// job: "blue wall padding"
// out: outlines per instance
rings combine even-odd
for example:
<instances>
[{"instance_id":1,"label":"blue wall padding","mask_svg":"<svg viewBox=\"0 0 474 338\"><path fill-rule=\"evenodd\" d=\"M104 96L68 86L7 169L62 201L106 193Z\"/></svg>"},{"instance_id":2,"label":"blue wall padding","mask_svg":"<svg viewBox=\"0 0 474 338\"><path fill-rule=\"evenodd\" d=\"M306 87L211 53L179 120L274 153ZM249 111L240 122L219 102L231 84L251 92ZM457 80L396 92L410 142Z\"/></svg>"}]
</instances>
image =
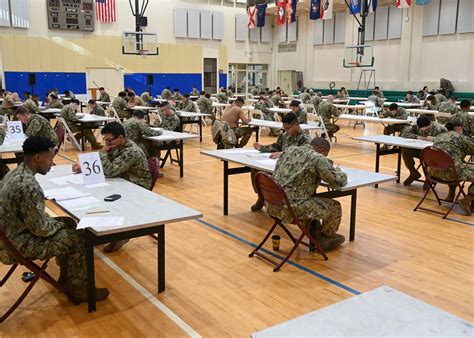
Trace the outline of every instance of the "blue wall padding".
<instances>
[{"instance_id":1,"label":"blue wall padding","mask_svg":"<svg viewBox=\"0 0 474 338\"><path fill-rule=\"evenodd\" d=\"M155 74L147 73L124 74L124 84L126 88L130 87L138 94L150 89L153 96L158 95L167 87L171 87L171 92L175 88L179 88L180 93L187 93L191 92L193 86L196 86L201 92L202 74L167 74L153 73ZM153 76L153 85L147 85L147 75L149 74Z\"/></svg>"},{"instance_id":2,"label":"blue wall padding","mask_svg":"<svg viewBox=\"0 0 474 338\"><path fill-rule=\"evenodd\" d=\"M227 74L220 73L219 76L219 87L222 87L227 88Z\"/></svg>"},{"instance_id":3,"label":"blue wall padding","mask_svg":"<svg viewBox=\"0 0 474 338\"><path fill-rule=\"evenodd\" d=\"M36 85L32 88L28 83L28 75L32 72L16 72L4 71L5 79L5 88L9 91L19 93L21 98L23 92L27 91L35 93L39 95L41 99L46 95L47 91L57 87L61 95L66 90L71 90L76 94L87 94L86 81L86 73L74 73L52 72L35 72L36 76Z\"/></svg>"}]
</instances>

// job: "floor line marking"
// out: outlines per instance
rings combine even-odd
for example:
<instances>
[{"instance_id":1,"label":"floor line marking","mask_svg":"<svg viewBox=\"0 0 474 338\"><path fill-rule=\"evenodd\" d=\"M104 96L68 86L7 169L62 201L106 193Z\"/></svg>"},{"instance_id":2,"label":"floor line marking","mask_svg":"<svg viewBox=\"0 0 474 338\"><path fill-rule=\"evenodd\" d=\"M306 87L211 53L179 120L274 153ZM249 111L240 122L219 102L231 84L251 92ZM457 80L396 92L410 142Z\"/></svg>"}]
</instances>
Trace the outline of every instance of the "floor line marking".
<instances>
[{"instance_id":1,"label":"floor line marking","mask_svg":"<svg viewBox=\"0 0 474 338\"><path fill-rule=\"evenodd\" d=\"M299 269L316 277L320 279L336 286L342 289L355 295L361 294L361 292L343 284L329 277L323 275L315 271L301 265L291 260L288 260L287 263ZM228 231L221 228L205 221L198 219L194 220L209 227L225 235L241 242L253 248L257 247L257 245ZM260 249L270 255L276 258L283 259L283 257L268 250L264 248Z\"/></svg>"},{"instance_id":2,"label":"floor line marking","mask_svg":"<svg viewBox=\"0 0 474 338\"><path fill-rule=\"evenodd\" d=\"M157 308L161 311L177 325L185 332L191 337L195 337L196 338L201 337L198 333L185 322L170 309L156 298L153 294L146 289L116 264L109 258L104 255L103 253L96 249L95 250L95 254L100 258L110 267L115 271L133 287L138 291Z\"/></svg>"}]
</instances>

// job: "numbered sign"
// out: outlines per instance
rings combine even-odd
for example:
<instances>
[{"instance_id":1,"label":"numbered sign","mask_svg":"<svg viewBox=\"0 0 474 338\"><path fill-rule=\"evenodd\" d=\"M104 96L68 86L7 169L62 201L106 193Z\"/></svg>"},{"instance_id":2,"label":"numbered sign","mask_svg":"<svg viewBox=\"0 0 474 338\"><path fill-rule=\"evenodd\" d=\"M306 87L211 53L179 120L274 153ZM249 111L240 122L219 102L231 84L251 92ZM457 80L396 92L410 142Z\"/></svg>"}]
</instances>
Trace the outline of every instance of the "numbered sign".
<instances>
[{"instance_id":1,"label":"numbered sign","mask_svg":"<svg viewBox=\"0 0 474 338\"><path fill-rule=\"evenodd\" d=\"M22 122L20 121L7 121L7 136L9 140L24 140L25 136L23 130Z\"/></svg>"},{"instance_id":2,"label":"numbered sign","mask_svg":"<svg viewBox=\"0 0 474 338\"><path fill-rule=\"evenodd\" d=\"M86 186L94 185L106 182L101 161L99 153L95 152L96 153L80 154L79 156L79 160L85 187Z\"/></svg>"}]
</instances>

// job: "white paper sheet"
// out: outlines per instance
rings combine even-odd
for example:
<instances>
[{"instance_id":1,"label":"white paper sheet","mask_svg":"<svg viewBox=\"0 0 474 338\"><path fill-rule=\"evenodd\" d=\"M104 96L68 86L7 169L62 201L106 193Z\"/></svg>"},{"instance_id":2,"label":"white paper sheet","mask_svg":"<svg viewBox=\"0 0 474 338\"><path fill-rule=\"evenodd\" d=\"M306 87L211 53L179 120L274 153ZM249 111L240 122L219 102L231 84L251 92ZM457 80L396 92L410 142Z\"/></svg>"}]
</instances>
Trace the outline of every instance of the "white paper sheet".
<instances>
[{"instance_id":1,"label":"white paper sheet","mask_svg":"<svg viewBox=\"0 0 474 338\"><path fill-rule=\"evenodd\" d=\"M91 196L90 195L89 193L83 193L71 187L64 187L66 188L49 189L44 191L45 197L50 199L54 199L57 201L62 201L66 200L75 199L87 196Z\"/></svg>"},{"instance_id":2,"label":"white paper sheet","mask_svg":"<svg viewBox=\"0 0 474 338\"><path fill-rule=\"evenodd\" d=\"M255 153L249 154L246 156L253 158L260 158L265 159L263 158L268 158L270 157L272 153L262 153L258 152L260 153Z\"/></svg>"},{"instance_id":3,"label":"white paper sheet","mask_svg":"<svg viewBox=\"0 0 474 338\"><path fill-rule=\"evenodd\" d=\"M96 229L114 228L119 227L123 225L125 217L82 217L77 227L77 229L82 229L90 227Z\"/></svg>"},{"instance_id":4,"label":"white paper sheet","mask_svg":"<svg viewBox=\"0 0 474 338\"><path fill-rule=\"evenodd\" d=\"M73 175L69 175L60 177L58 177L48 180L56 184L61 185L66 185L70 183L81 185L85 184L84 183L82 175L78 174L71 174Z\"/></svg>"},{"instance_id":5,"label":"white paper sheet","mask_svg":"<svg viewBox=\"0 0 474 338\"><path fill-rule=\"evenodd\" d=\"M264 159L266 160L261 160L255 161L258 163L264 165L272 165L276 164L277 160L278 159Z\"/></svg>"},{"instance_id":6,"label":"white paper sheet","mask_svg":"<svg viewBox=\"0 0 474 338\"><path fill-rule=\"evenodd\" d=\"M255 153L259 153L259 151L254 149L231 149L233 150L223 151L222 152L222 153L231 154L244 154Z\"/></svg>"},{"instance_id":7,"label":"white paper sheet","mask_svg":"<svg viewBox=\"0 0 474 338\"><path fill-rule=\"evenodd\" d=\"M86 196L84 197L73 199L67 200L61 201L61 205L67 209L75 210L82 209L92 208L96 208L98 204L100 201L96 198L92 196Z\"/></svg>"}]
</instances>

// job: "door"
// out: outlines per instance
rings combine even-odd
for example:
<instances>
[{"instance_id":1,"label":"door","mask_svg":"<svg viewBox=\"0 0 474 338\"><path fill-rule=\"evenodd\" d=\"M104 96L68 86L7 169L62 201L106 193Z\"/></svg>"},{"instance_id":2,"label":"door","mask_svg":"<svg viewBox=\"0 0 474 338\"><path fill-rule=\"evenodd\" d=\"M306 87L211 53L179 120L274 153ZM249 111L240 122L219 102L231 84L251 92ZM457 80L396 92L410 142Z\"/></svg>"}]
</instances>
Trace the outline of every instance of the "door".
<instances>
[{"instance_id":1,"label":"door","mask_svg":"<svg viewBox=\"0 0 474 338\"><path fill-rule=\"evenodd\" d=\"M119 92L124 89L124 79L123 72L114 68L86 68L87 80L87 88L95 88L104 87L107 92L112 96L117 96ZM90 91L88 91L88 95L90 96Z\"/></svg>"},{"instance_id":2,"label":"door","mask_svg":"<svg viewBox=\"0 0 474 338\"><path fill-rule=\"evenodd\" d=\"M203 80L204 78L203 88L206 93L217 93L217 59L215 58L204 58L204 69Z\"/></svg>"},{"instance_id":3,"label":"door","mask_svg":"<svg viewBox=\"0 0 474 338\"><path fill-rule=\"evenodd\" d=\"M285 93L293 93L293 85L292 80L293 72L295 71L280 71L278 72L279 76L279 79L278 84Z\"/></svg>"}]
</instances>

